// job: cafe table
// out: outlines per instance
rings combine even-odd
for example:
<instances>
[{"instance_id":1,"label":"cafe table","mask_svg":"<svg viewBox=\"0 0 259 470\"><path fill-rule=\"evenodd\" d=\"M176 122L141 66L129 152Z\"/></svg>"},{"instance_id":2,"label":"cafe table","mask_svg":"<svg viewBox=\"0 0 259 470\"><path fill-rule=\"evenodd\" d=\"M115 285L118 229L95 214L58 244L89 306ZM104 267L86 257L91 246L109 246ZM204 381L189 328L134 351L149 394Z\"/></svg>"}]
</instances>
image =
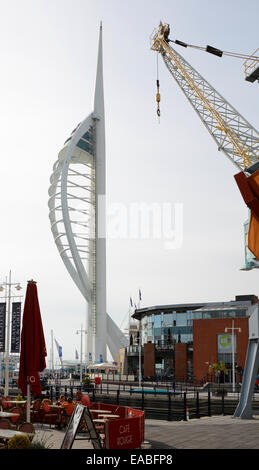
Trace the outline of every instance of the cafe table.
<instances>
[{"instance_id":1,"label":"cafe table","mask_svg":"<svg viewBox=\"0 0 259 470\"><path fill-rule=\"evenodd\" d=\"M106 419L113 418L120 418L120 415L116 415L110 414L106 415L100 414L99 417L102 418Z\"/></svg>"},{"instance_id":2,"label":"cafe table","mask_svg":"<svg viewBox=\"0 0 259 470\"><path fill-rule=\"evenodd\" d=\"M109 414L112 412L107 410L89 409L91 410L88 410L92 413L96 413L100 414L101 413Z\"/></svg>"},{"instance_id":3,"label":"cafe table","mask_svg":"<svg viewBox=\"0 0 259 470\"><path fill-rule=\"evenodd\" d=\"M27 402L24 400L4 400L8 403L17 404L24 404Z\"/></svg>"},{"instance_id":4,"label":"cafe table","mask_svg":"<svg viewBox=\"0 0 259 470\"><path fill-rule=\"evenodd\" d=\"M0 418L10 418L15 416L19 416L19 413L4 412L0 412Z\"/></svg>"}]
</instances>

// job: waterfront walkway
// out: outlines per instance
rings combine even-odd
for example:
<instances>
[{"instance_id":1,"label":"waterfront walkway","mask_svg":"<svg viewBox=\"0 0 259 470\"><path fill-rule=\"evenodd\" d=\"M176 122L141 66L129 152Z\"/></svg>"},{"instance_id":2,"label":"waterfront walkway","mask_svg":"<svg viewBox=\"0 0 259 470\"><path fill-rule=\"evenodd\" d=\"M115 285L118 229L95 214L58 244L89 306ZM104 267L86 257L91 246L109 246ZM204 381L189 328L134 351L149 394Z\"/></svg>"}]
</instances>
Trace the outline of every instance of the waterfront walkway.
<instances>
[{"instance_id":1,"label":"waterfront walkway","mask_svg":"<svg viewBox=\"0 0 259 470\"><path fill-rule=\"evenodd\" d=\"M187 421L166 421L145 419L145 438L151 445L151 449L259 449L259 419L255 418L250 420L242 419L235 419L230 416L214 416L198 419L194 419ZM36 423L36 434L35 439L41 439L46 442L47 446L52 449L59 449L61 445L64 435L64 431L52 429L44 425L43 429ZM91 444L87 441L80 441L76 440L73 445L73 449L92 449Z\"/></svg>"}]
</instances>

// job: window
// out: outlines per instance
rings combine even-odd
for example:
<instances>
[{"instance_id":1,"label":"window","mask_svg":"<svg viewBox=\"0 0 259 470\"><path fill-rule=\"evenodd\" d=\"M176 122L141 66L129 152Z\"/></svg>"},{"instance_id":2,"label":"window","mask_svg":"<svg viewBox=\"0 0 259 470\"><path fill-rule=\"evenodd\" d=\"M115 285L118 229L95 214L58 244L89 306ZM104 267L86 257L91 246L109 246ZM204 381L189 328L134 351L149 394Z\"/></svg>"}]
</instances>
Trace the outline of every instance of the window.
<instances>
[{"instance_id":1,"label":"window","mask_svg":"<svg viewBox=\"0 0 259 470\"><path fill-rule=\"evenodd\" d=\"M161 316L159 315L155 315L154 320L154 328L160 328L161 326Z\"/></svg>"},{"instance_id":2,"label":"window","mask_svg":"<svg viewBox=\"0 0 259 470\"><path fill-rule=\"evenodd\" d=\"M185 313L179 313L176 318L176 326L186 326L187 324L187 314Z\"/></svg>"},{"instance_id":3,"label":"window","mask_svg":"<svg viewBox=\"0 0 259 470\"><path fill-rule=\"evenodd\" d=\"M173 324L173 317L172 313L168 313L170 314L164 314L164 326L172 326Z\"/></svg>"}]
</instances>

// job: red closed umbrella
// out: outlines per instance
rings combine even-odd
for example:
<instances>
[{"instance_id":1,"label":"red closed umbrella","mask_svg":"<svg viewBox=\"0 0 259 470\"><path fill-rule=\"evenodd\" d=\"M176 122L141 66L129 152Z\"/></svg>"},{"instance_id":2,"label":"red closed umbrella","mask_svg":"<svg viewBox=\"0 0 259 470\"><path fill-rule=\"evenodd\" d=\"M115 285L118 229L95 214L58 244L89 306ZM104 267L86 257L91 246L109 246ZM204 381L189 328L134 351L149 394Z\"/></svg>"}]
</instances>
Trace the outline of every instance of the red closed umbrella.
<instances>
[{"instance_id":1,"label":"red closed umbrella","mask_svg":"<svg viewBox=\"0 0 259 470\"><path fill-rule=\"evenodd\" d=\"M27 401L30 402L30 392L35 396L41 394L41 387L39 373L46 368L46 363L45 358L47 354L46 349L44 334L41 317L37 291L37 286L35 281L28 281L24 306L21 339L20 364L18 386L22 391L23 395L27 395Z\"/></svg>"}]
</instances>

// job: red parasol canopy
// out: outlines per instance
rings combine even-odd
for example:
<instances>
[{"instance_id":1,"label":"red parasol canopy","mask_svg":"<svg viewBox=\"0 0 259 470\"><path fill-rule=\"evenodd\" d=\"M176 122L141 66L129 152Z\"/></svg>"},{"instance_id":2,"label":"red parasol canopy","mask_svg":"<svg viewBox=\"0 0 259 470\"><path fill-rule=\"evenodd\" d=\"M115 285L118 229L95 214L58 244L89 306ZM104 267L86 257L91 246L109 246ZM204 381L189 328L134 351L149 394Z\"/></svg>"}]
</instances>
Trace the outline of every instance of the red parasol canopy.
<instances>
[{"instance_id":1,"label":"red parasol canopy","mask_svg":"<svg viewBox=\"0 0 259 470\"><path fill-rule=\"evenodd\" d=\"M30 385L30 389L33 395L36 396L41 393L41 387L39 373L46 368L45 358L47 354L39 304L37 292L37 286L35 281L28 281L24 307L22 328L21 337L21 346L20 359L19 378L18 385L24 395L26 395L27 385Z\"/></svg>"}]
</instances>

